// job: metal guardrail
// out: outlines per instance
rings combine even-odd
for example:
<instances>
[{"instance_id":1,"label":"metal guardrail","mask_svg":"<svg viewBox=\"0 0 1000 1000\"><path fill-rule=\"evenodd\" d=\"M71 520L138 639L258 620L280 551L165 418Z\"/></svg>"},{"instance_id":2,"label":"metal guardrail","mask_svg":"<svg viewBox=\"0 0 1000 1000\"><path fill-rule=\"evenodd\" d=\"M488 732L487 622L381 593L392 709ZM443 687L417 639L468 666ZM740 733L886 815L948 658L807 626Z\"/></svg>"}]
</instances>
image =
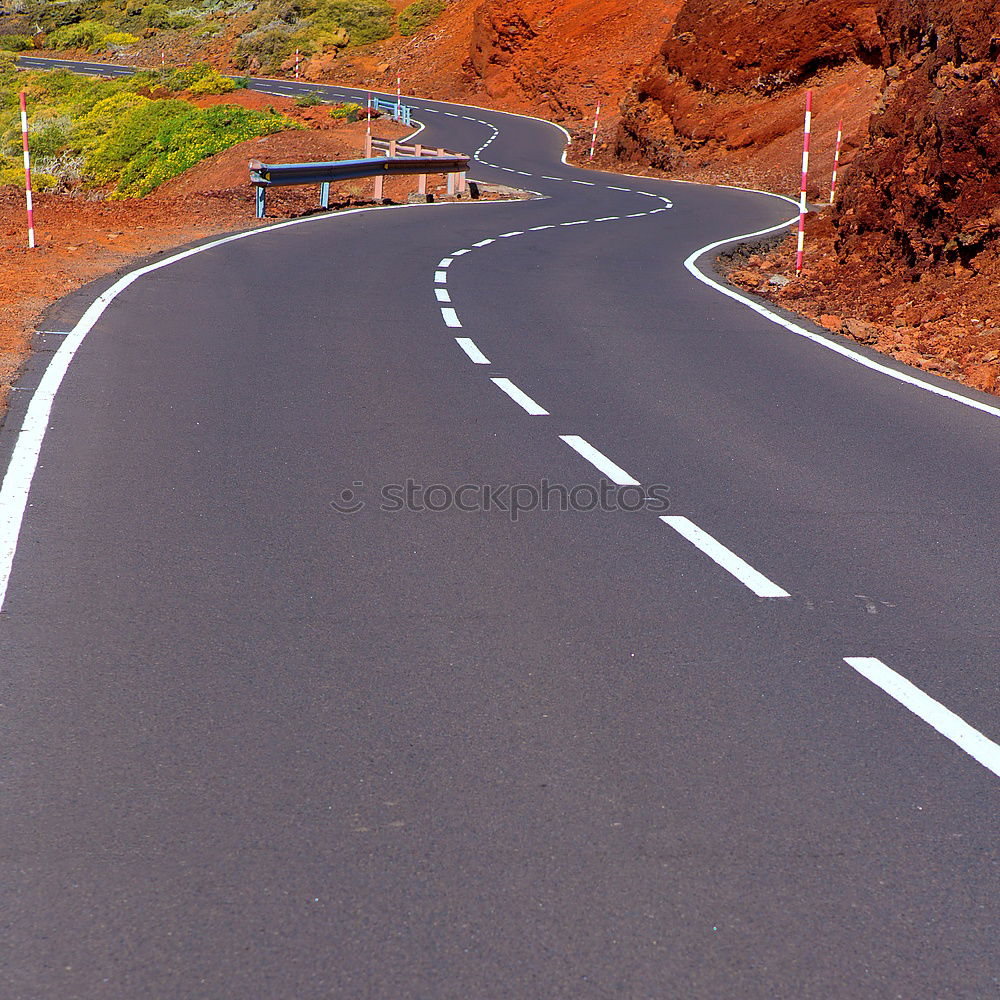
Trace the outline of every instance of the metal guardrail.
<instances>
[{"instance_id":1,"label":"metal guardrail","mask_svg":"<svg viewBox=\"0 0 1000 1000\"><path fill-rule=\"evenodd\" d=\"M253 160L249 163L250 181L256 188L256 210L258 218L264 218L266 211L266 192L269 187L318 184L320 188L320 203L322 208L329 208L329 191L331 182L367 177L376 177L375 200L382 200L384 176L421 174L420 189L426 194L426 174L431 173L449 175L449 195L465 189L464 179L469 163L469 157L457 154L427 156L395 156L339 161L286 164L267 164ZM457 174L459 178L457 186L453 179Z\"/></svg>"},{"instance_id":2,"label":"metal guardrail","mask_svg":"<svg viewBox=\"0 0 1000 1000\"><path fill-rule=\"evenodd\" d=\"M388 114L396 120L407 126L412 125L412 108L402 104L398 101L388 100L373 96L370 105L373 111L380 111Z\"/></svg>"}]
</instances>

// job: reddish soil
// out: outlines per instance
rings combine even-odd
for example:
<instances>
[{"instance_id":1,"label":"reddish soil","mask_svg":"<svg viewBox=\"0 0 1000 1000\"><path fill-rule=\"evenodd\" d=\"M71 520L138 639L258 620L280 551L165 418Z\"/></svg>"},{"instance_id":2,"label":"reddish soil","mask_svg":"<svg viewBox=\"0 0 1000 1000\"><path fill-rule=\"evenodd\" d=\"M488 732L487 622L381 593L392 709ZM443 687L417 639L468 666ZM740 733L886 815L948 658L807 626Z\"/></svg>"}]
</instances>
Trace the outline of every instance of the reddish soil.
<instances>
[{"instance_id":1,"label":"reddish soil","mask_svg":"<svg viewBox=\"0 0 1000 1000\"><path fill-rule=\"evenodd\" d=\"M796 236L790 235L771 252L752 253L728 274L731 281L788 309L807 315L827 329L871 347L919 369L953 378L981 391L1000 395L1000 328L996 287L1000 277L995 256L979 271L964 278L927 270L916 283L904 272L888 272L875 282L863 261L843 261L836 248L832 217L828 209L823 215L809 215L806 265L802 278L795 279ZM792 280L780 287L770 284L775 275Z\"/></svg>"}]
</instances>

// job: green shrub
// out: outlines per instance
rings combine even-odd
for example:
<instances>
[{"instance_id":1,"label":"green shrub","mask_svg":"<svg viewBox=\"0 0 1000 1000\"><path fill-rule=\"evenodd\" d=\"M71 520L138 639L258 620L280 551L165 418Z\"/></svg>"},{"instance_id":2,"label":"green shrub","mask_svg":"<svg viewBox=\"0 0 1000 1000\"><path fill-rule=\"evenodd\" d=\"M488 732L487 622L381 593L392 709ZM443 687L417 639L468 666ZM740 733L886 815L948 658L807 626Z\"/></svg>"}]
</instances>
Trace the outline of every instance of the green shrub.
<instances>
[{"instance_id":1,"label":"green shrub","mask_svg":"<svg viewBox=\"0 0 1000 1000\"><path fill-rule=\"evenodd\" d=\"M52 49L90 49L100 45L111 29L96 21L82 21L64 26L52 32L46 39L46 47Z\"/></svg>"},{"instance_id":2,"label":"green shrub","mask_svg":"<svg viewBox=\"0 0 1000 1000\"><path fill-rule=\"evenodd\" d=\"M272 115L228 105L222 105L200 110L188 106L188 113L174 116L165 121L153 141L132 158L121 172L116 197L134 197L146 195L164 181L183 172L204 158L246 140L297 126L282 115Z\"/></svg>"},{"instance_id":3,"label":"green shrub","mask_svg":"<svg viewBox=\"0 0 1000 1000\"><path fill-rule=\"evenodd\" d=\"M188 89L188 93L194 96L226 94L236 89L236 84L232 79L217 74L213 77L207 77L194 82Z\"/></svg>"},{"instance_id":4,"label":"green shrub","mask_svg":"<svg viewBox=\"0 0 1000 1000\"><path fill-rule=\"evenodd\" d=\"M411 35L430 24L444 11L445 5L444 0L416 0L400 12L399 19L399 30L402 35Z\"/></svg>"},{"instance_id":5,"label":"green shrub","mask_svg":"<svg viewBox=\"0 0 1000 1000\"><path fill-rule=\"evenodd\" d=\"M360 114L361 106L355 103L346 103L331 108L330 112L330 116L335 119L341 119L350 122L356 122Z\"/></svg>"},{"instance_id":6,"label":"green shrub","mask_svg":"<svg viewBox=\"0 0 1000 1000\"><path fill-rule=\"evenodd\" d=\"M19 167L7 168L0 167L0 186L13 185L23 189L25 185L25 178L23 166ZM49 191L57 186L58 180L54 176L41 172L32 171L32 182L33 190L37 192Z\"/></svg>"},{"instance_id":7,"label":"green shrub","mask_svg":"<svg viewBox=\"0 0 1000 1000\"><path fill-rule=\"evenodd\" d=\"M228 78L222 76L214 67L204 62L198 62L189 66L172 69L161 75L158 84L173 93L188 91L194 92L194 87L199 87L199 93L225 93L234 88Z\"/></svg>"},{"instance_id":8,"label":"green shrub","mask_svg":"<svg viewBox=\"0 0 1000 1000\"><path fill-rule=\"evenodd\" d=\"M121 91L96 103L92 109L75 122L71 135L71 144L76 151L85 152L93 149L101 143L105 135L110 131L121 116L135 108L150 103L150 99L138 94L126 91Z\"/></svg>"},{"instance_id":9,"label":"green shrub","mask_svg":"<svg viewBox=\"0 0 1000 1000\"><path fill-rule=\"evenodd\" d=\"M177 120L196 111L189 103L178 100L146 101L121 114L95 146L87 157L87 174L95 183L102 184L117 181L126 167L135 159L150 149L157 140L161 131Z\"/></svg>"},{"instance_id":10,"label":"green shrub","mask_svg":"<svg viewBox=\"0 0 1000 1000\"><path fill-rule=\"evenodd\" d=\"M334 29L318 29L300 33L296 38L301 38L310 52L322 53L345 47L350 43L350 36L346 30L342 28Z\"/></svg>"},{"instance_id":11,"label":"green shrub","mask_svg":"<svg viewBox=\"0 0 1000 1000\"><path fill-rule=\"evenodd\" d=\"M33 156L40 158L50 156L54 156L69 143L72 127L72 121L68 116L58 114L52 115L44 114L30 116L29 123L30 145Z\"/></svg>"},{"instance_id":12,"label":"green shrub","mask_svg":"<svg viewBox=\"0 0 1000 1000\"><path fill-rule=\"evenodd\" d=\"M233 50L233 62L237 69L247 70L255 58L263 71L274 71L294 53L296 42L290 32L278 29L255 32L240 39Z\"/></svg>"},{"instance_id":13,"label":"green shrub","mask_svg":"<svg viewBox=\"0 0 1000 1000\"><path fill-rule=\"evenodd\" d=\"M191 27L199 21L191 12L184 11L170 13L168 17L168 27L175 30L182 30Z\"/></svg>"},{"instance_id":14,"label":"green shrub","mask_svg":"<svg viewBox=\"0 0 1000 1000\"><path fill-rule=\"evenodd\" d=\"M220 74L215 68L204 62L199 62L187 67L182 67L166 72L159 80L159 85L174 93L185 91L195 95L228 93L236 88L236 84L230 79Z\"/></svg>"},{"instance_id":15,"label":"green shrub","mask_svg":"<svg viewBox=\"0 0 1000 1000\"><path fill-rule=\"evenodd\" d=\"M297 97L295 102L296 106L302 108L315 107L322 103L322 98L320 94L316 92L308 92Z\"/></svg>"},{"instance_id":16,"label":"green shrub","mask_svg":"<svg viewBox=\"0 0 1000 1000\"><path fill-rule=\"evenodd\" d=\"M142 9L142 15L143 19L149 28L160 29L168 27L170 15L166 4L162 3L151 3L145 5Z\"/></svg>"},{"instance_id":17,"label":"green shrub","mask_svg":"<svg viewBox=\"0 0 1000 1000\"><path fill-rule=\"evenodd\" d=\"M354 46L367 44L385 39L392 35L394 24L394 10L386 0L319 0L316 11L307 19L311 29L334 31L339 28L347 32L350 45Z\"/></svg>"},{"instance_id":18,"label":"green shrub","mask_svg":"<svg viewBox=\"0 0 1000 1000\"><path fill-rule=\"evenodd\" d=\"M35 48L33 39L27 36L10 34L8 35L0 35L0 49L9 52L14 52L27 51Z\"/></svg>"},{"instance_id":19,"label":"green shrub","mask_svg":"<svg viewBox=\"0 0 1000 1000\"><path fill-rule=\"evenodd\" d=\"M136 36L126 32L109 32L102 40L98 48L120 47L131 45L139 41Z\"/></svg>"}]
</instances>

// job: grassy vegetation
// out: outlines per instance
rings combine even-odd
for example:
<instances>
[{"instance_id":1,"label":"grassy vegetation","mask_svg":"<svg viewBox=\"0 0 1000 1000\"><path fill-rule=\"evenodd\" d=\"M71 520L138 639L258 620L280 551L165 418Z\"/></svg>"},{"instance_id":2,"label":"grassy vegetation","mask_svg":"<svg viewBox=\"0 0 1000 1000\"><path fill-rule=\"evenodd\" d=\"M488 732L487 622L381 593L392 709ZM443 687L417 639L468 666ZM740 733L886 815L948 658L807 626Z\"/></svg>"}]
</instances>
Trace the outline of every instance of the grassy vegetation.
<instances>
[{"instance_id":1,"label":"grassy vegetation","mask_svg":"<svg viewBox=\"0 0 1000 1000\"><path fill-rule=\"evenodd\" d=\"M402 10L399 16L399 33L405 36L411 35L434 21L444 11L445 5L444 0L416 0Z\"/></svg>"},{"instance_id":2,"label":"grassy vegetation","mask_svg":"<svg viewBox=\"0 0 1000 1000\"><path fill-rule=\"evenodd\" d=\"M162 0L62 0L57 4L44 0L20 0L19 15L9 15L4 23L7 35L0 35L0 50L22 51L36 47L61 50L80 49L96 54L113 53L146 38L181 32L190 43L214 37L236 28L240 34L233 42L232 57L238 69L271 72L288 62L297 48L304 57L335 53L347 47L368 45L392 37L397 30L395 10L387 0ZM445 7L444 0L415 0L400 14L398 30L407 36L434 20ZM168 38L160 43L169 46Z\"/></svg>"},{"instance_id":3,"label":"grassy vegetation","mask_svg":"<svg viewBox=\"0 0 1000 1000\"><path fill-rule=\"evenodd\" d=\"M284 116L223 104L201 109L172 95L182 93L220 93L236 86L204 64L164 73L147 72L122 80L93 80L62 71L17 73L10 58L0 60L0 184L23 184L20 152L21 138L17 91L27 91L32 152L37 171L33 176L38 190L111 186L114 198L140 197L208 156L248 139L300 126Z\"/></svg>"}]
</instances>

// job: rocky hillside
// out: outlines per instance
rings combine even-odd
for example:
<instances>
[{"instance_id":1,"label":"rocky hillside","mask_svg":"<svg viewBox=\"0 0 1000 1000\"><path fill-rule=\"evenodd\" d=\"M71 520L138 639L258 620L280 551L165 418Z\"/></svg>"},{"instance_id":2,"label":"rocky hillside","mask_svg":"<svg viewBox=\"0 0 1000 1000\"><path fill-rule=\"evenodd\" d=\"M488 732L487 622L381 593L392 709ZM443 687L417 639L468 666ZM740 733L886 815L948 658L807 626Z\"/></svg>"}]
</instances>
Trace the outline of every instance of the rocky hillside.
<instances>
[{"instance_id":1,"label":"rocky hillside","mask_svg":"<svg viewBox=\"0 0 1000 1000\"><path fill-rule=\"evenodd\" d=\"M962 269L974 267L982 254L995 254L1000 225L1000 74L996 62L1000 49L1000 5L976 0L914 3L900 0L878 3L879 55L887 82L872 121L868 140L849 177L835 219L839 251L848 256L872 255L894 266L910 268L915 279L927 266L945 263Z\"/></svg>"}]
</instances>

